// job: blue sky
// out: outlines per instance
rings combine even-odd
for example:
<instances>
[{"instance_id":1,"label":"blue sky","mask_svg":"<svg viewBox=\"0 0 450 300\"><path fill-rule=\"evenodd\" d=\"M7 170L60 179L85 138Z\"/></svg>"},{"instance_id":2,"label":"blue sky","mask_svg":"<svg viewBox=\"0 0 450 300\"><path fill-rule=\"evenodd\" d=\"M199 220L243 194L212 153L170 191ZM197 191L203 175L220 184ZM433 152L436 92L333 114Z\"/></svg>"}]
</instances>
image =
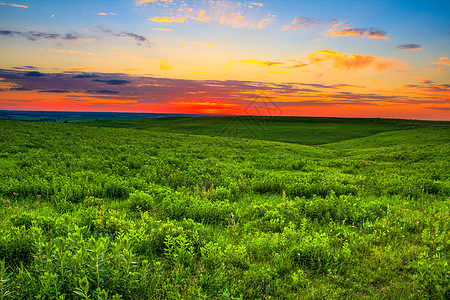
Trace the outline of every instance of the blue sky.
<instances>
[{"instance_id":1,"label":"blue sky","mask_svg":"<svg viewBox=\"0 0 450 300\"><path fill-rule=\"evenodd\" d=\"M431 119L449 119L450 15L450 2L446 1L229 1L172 1L168 0L110 1L63 1L11 0L14 2L0 2L0 55L4 58L0 63L0 109L92 110L115 111L170 112L238 114L250 102L263 98L281 107L285 115L392 117ZM112 79L127 81L119 85L110 84ZM31 72L42 74L34 77Z\"/></svg>"}]
</instances>

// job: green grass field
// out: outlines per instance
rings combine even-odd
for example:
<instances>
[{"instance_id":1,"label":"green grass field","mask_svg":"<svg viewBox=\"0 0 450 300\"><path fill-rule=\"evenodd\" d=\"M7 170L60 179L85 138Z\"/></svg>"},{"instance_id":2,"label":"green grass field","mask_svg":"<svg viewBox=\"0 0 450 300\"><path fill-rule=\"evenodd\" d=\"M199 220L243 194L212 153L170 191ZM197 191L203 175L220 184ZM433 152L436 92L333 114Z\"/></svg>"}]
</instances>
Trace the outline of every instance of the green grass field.
<instances>
[{"instance_id":1,"label":"green grass field","mask_svg":"<svg viewBox=\"0 0 450 300\"><path fill-rule=\"evenodd\" d=\"M101 127L129 128L167 132L214 136L224 136L304 144L311 145L335 142L370 135L381 132L432 126L448 126L448 122L435 122L411 120L379 119L320 118L302 117L268 117L246 116L232 116L228 117L174 117L121 120L104 120L81 123L85 125Z\"/></svg>"},{"instance_id":2,"label":"green grass field","mask_svg":"<svg viewBox=\"0 0 450 300\"><path fill-rule=\"evenodd\" d=\"M11 121L0 121L0 299L446 299L450 298L449 234L450 218L450 122L367 119L277 118L224 118L167 118L126 121L114 120L86 123L82 125Z\"/></svg>"}]
</instances>

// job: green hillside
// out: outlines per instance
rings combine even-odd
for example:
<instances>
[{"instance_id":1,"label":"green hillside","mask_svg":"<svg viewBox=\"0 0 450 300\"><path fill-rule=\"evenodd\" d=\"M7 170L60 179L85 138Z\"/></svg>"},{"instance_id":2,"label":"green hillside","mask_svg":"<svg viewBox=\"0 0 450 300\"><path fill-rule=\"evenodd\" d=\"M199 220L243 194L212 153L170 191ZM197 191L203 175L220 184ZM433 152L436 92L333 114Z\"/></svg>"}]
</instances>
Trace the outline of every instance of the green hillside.
<instances>
[{"instance_id":1,"label":"green hillside","mask_svg":"<svg viewBox=\"0 0 450 300\"><path fill-rule=\"evenodd\" d=\"M366 119L332 118L292 117L269 117L247 116L237 116L233 117L175 117L122 120L116 119L82 123L84 125L104 127L129 128L167 132L214 136L223 136L296 143L309 145L313 145L333 142L367 136L381 132L431 126L449 126L448 122L437 122L410 120L384 119Z\"/></svg>"},{"instance_id":2,"label":"green hillside","mask_svg":"<svg viewBox=\"0 0 450 300\"><path fill-rule=\"evenodd\" d=\"M450 295L449 241L450 207L450 129L447 123L389 120L335 119L289 119L266 122L264 131L253 139L250 126L239 135L214 133L230 119L199 118L190 120L158 119L135 121L105 121L83 125L0 121L0 299L332 299L448 299Z\"/></svg>"}]
</instances>

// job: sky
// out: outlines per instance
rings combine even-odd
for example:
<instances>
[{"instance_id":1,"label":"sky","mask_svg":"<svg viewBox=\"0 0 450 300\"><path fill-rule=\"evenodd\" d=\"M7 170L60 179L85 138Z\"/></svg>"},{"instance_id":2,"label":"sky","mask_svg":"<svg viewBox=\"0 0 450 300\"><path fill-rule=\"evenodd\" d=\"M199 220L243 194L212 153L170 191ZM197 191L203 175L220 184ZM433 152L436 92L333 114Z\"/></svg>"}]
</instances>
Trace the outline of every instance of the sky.
<instances>
[{"instance_id":1,"label":"sky","mask_svg":"<svg viewBox=\"0 0 450 300\"><path fill-rule=\"evenodd\" d=\"M13 2L0 2L0 110L102 111L239 115L359 117L450 120L450 1L354 0L247 1L95 0L60 1L32 0L7 0Z\"/></svg>"}]
</instances>

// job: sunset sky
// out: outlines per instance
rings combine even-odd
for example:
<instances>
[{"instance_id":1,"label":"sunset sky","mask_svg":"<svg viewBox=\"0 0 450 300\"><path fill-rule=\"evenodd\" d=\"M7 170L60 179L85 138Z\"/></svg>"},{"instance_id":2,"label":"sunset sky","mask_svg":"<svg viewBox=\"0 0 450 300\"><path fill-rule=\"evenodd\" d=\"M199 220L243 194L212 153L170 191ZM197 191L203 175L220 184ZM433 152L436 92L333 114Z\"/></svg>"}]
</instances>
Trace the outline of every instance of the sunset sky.
<instances>
[{"instance_id":1,"label":"sunset sky","mask_svg":"<svg viewBox=\"0 0 450 300\"><path fill-rule=\"evenodd\" d=\"M15 110L106 111L213 114L240 114L357 117L372 117L450 120L450 1L335 1L316 0L247 2L229 1L122 0L92 1L11 0L0 4L0 110Z\"/></svg>"}]
</instances>

